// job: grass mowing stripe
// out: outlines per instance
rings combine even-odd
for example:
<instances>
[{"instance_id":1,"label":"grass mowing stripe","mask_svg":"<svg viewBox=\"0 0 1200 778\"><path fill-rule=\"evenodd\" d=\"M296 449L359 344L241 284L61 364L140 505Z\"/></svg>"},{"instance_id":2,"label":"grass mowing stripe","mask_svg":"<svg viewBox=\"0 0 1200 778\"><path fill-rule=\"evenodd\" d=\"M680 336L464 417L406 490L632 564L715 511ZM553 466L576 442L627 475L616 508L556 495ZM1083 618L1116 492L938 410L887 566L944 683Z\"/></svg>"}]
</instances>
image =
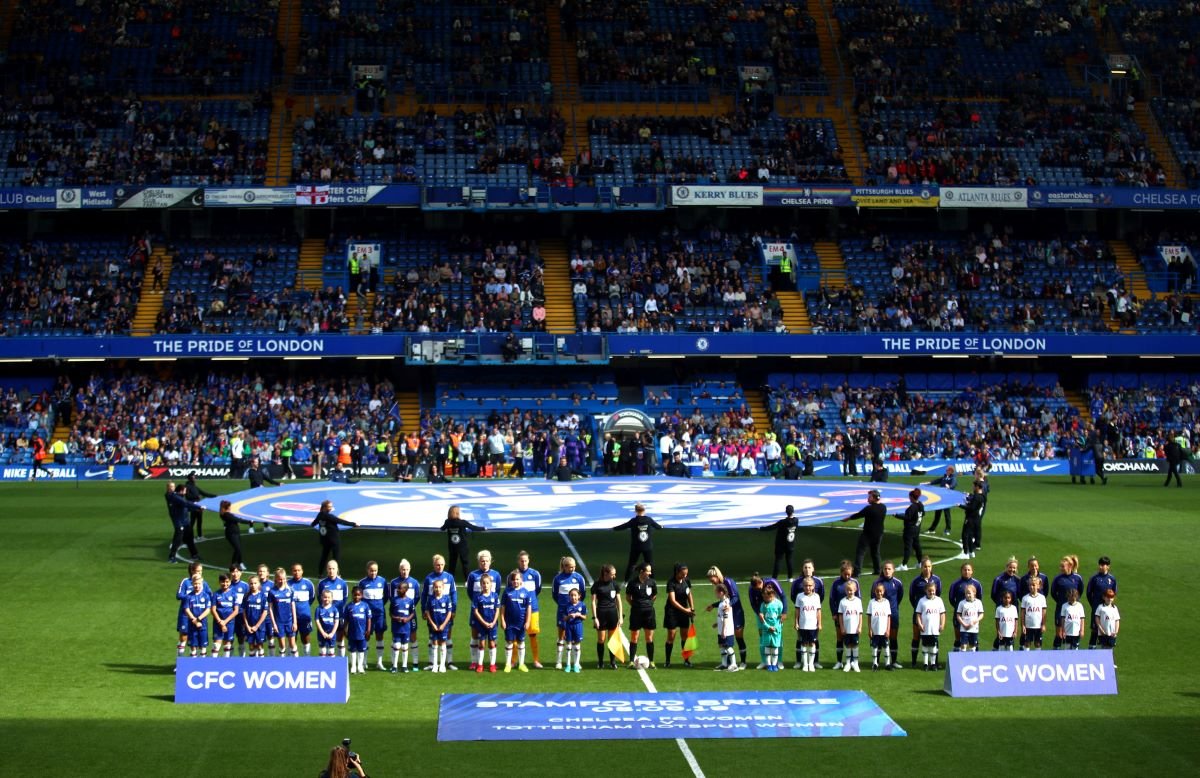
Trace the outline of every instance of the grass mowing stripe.
<instances>
[{"instance_id":1,"label":"grass mowing stripe","mask_svg":"<svg viewBox=\"0 0 1200 778\"><path fill-rule=\"evenodd\" d=\"M675 742L692 772L695 778L705 778L705 775L696 758L685 739L676 737ZM638 669L638 675L648 691L653 694L657 694L658 692L645 669Z\"/></svg>"}]
</instances>

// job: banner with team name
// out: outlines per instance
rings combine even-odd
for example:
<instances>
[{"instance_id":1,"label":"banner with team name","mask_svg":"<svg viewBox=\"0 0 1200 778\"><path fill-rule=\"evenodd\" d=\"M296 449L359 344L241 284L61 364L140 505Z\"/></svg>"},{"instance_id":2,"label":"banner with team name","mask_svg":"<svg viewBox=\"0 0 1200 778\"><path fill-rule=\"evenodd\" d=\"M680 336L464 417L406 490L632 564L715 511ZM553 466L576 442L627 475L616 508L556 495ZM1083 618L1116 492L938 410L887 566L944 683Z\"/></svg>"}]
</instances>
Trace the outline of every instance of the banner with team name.
<instances>
[{"instance_id":1,"label":"banner with team name","mask_svg":"<svg viewBox=\"0 0 1200 778\"><path fill-rule=\"evenodd\" d=\"M610 739L627 740L691 738L769 738L907 736L905 732L864 691L746 691L673 693L443 694L439 708L438 741L481 741Z\"/></svg>"},{"instance_id":2,"label":"banner with team name","mask_svg":"<svg viewBox=\"0 0 1200 778\"><path fill-rule=\"evenodd\" d=\"M1071 695L1117 695L1116 675L1112 652L1107 650L1049 651L1018 652L996 651L950 652L943 690L953 697L1062 696Z\"/></svg>"},{"instance_id":3,"label":"banner with team name","mask_svg":"<svg viewBox=\"0 0 1200 778\"><path fill-rule=\"evenodd\" d=\"M243 658L179 657L176 662L175 681L175 703L180 704L213 703L346 703L349 699L348 663L344 657L273 657Z\"/></svg>"}]
</instances>

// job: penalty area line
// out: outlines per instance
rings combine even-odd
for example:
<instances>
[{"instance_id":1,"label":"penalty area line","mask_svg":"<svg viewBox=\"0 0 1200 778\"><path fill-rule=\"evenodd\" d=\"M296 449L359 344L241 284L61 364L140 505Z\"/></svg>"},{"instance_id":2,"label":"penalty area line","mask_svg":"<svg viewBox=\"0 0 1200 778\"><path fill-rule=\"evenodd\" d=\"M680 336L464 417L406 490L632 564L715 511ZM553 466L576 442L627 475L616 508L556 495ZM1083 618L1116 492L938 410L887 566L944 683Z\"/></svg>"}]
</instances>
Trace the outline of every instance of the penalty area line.
<instances>
[{"instance_id":1,"label":"penalty area line","mask_svg":"<svg viewBox=\"0 0 1200 778\"><path fill-rule=\"evenodd\" d=\"M594 580L589 571L579 551L570 539L566 531L563 530L558 533L563 541L570 551L575 559L578 566L582 572L589 586L593 583Z\"/></svg>"},{"instance_id":2,"label":"penalty area line","mask_svg":"<svg viewBox=\"0 0 1200 778\"><path fill-rule=\"evenodd\" d=\"M685 739L676 737L675 742L681 751L685 760L690 768L695 778L705 778L705 774L699 764ZM654 694L658 693L656 688L645 669L639 669L638 674L648 692Z\"/></svg>"}]
</instances>

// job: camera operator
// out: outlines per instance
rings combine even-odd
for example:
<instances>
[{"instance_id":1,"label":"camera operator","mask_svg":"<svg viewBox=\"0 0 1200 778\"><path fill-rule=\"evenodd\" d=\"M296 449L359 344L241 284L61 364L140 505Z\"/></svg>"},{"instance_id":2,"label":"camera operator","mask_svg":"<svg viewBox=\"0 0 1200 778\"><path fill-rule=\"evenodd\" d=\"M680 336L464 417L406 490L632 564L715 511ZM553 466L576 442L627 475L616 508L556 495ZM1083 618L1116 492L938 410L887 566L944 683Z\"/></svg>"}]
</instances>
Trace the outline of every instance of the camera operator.
<instances>
[{"instance_id":1,"label":"camera operator","mask_svg":"<svg viewBox=\"0 0 1200 778\"><path fill-rule=\"evenodd\" d=\"M346 738L341 745L336 747L331 750L329 762L325 769L321 771L318 778L348 778L353 775L362 778L368 778L362 766L360 756L349 749L350 739Z\"/></svg>"}]
</instances>

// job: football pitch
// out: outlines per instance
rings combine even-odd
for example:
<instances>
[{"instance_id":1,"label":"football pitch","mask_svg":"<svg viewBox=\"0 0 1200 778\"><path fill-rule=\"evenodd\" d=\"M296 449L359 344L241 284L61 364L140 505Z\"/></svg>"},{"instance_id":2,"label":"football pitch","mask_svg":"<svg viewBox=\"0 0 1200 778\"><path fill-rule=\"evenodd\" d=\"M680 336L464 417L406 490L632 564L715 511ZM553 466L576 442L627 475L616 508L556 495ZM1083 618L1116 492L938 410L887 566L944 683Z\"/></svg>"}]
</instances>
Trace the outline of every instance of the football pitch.
<instances>
[{"instance_id":1,"label":"football pitch","mask_svg":"<svg viewBox=\"0 0 1200 778\"><path fill-rule=\"evenodd\" d=\"M496 774L502 771L541 776L617 774L689 775L693 772L674 740L622 741L581 738L576 742L439 743L435 738L440 693L645 692L638 672L595 669L593 632L585 633L583 673L476 674L465 671L469 634L464 613L455 626L457 673L352 676L348 705L174 705L176 589L187 567L164 563L170 531L160 483L0 484L0 576L4 591L34 597L0 607L0 662L4 681L0 764L8 775L317 775L333 745L350 736L370 776ZM1085 582L1100 555L1110 555L1120 586L1119 695L1104 697L952 699L942 692L943 674L909 670L910 607L901 608L900 672L834 673L833 623L826 612L820 655L825 671L795 672L790 629L784 639L785 672L713 673L717 656L710 614L699 613L697 669L674 668L662 669L665 633L656 636L658 669L649 673L659 692L863 689L908 733L908 738L689 739L698 769L706 776L913 772L924 774L1071 773L1194 775L1200 763L1200 626L1189 610L1200 538L1199 478L1165 490L1156 477L1126 476L1102 486L1072 486L1063 479L995 477L975 571L987 590L1009 556L1037 556L1052 579L1064 554L1078 554ZM772 534L752 531L669 531L655 535L656 577L662 584L675 560L689 564L699 607L712 599L703 572L714 563L742 585L754 571L770 573ZM401 557L410 559L417 579L428 573L430 555L446 550L441 534L352 530L342 536L342 574L356 581L372 559L390 580ZM558 533L487 533L473 536L472 552L488 547L501 574L512 570L518 550L526 549L548 585L568 547ZM315 583L319 546L311 530L242 535L247 565L288 566L298 560ZM820 574L828 577L854 549L856 534L842 526L800 529L796 558L813 557ZM606 561L624 569L628 533L570 532L570 538L593 576ZM202 553L211 586L230 559L218 519L208 513ZM543 590L542 662L554 666L553 604ZM925 549L936 560L951 559L959 550L939 534ZM885 556L900 561L900 521L893 521L884 545ZM948 588L962 563L954 559L935 568ZM757 629L747 624L750 668L758 662ZM989 647L994 633L990 600L980 643ZM236 492L244 483L207 482L208 491ZM956 536L963 511L953 512Z\"/></svg>"}]
</instances>

